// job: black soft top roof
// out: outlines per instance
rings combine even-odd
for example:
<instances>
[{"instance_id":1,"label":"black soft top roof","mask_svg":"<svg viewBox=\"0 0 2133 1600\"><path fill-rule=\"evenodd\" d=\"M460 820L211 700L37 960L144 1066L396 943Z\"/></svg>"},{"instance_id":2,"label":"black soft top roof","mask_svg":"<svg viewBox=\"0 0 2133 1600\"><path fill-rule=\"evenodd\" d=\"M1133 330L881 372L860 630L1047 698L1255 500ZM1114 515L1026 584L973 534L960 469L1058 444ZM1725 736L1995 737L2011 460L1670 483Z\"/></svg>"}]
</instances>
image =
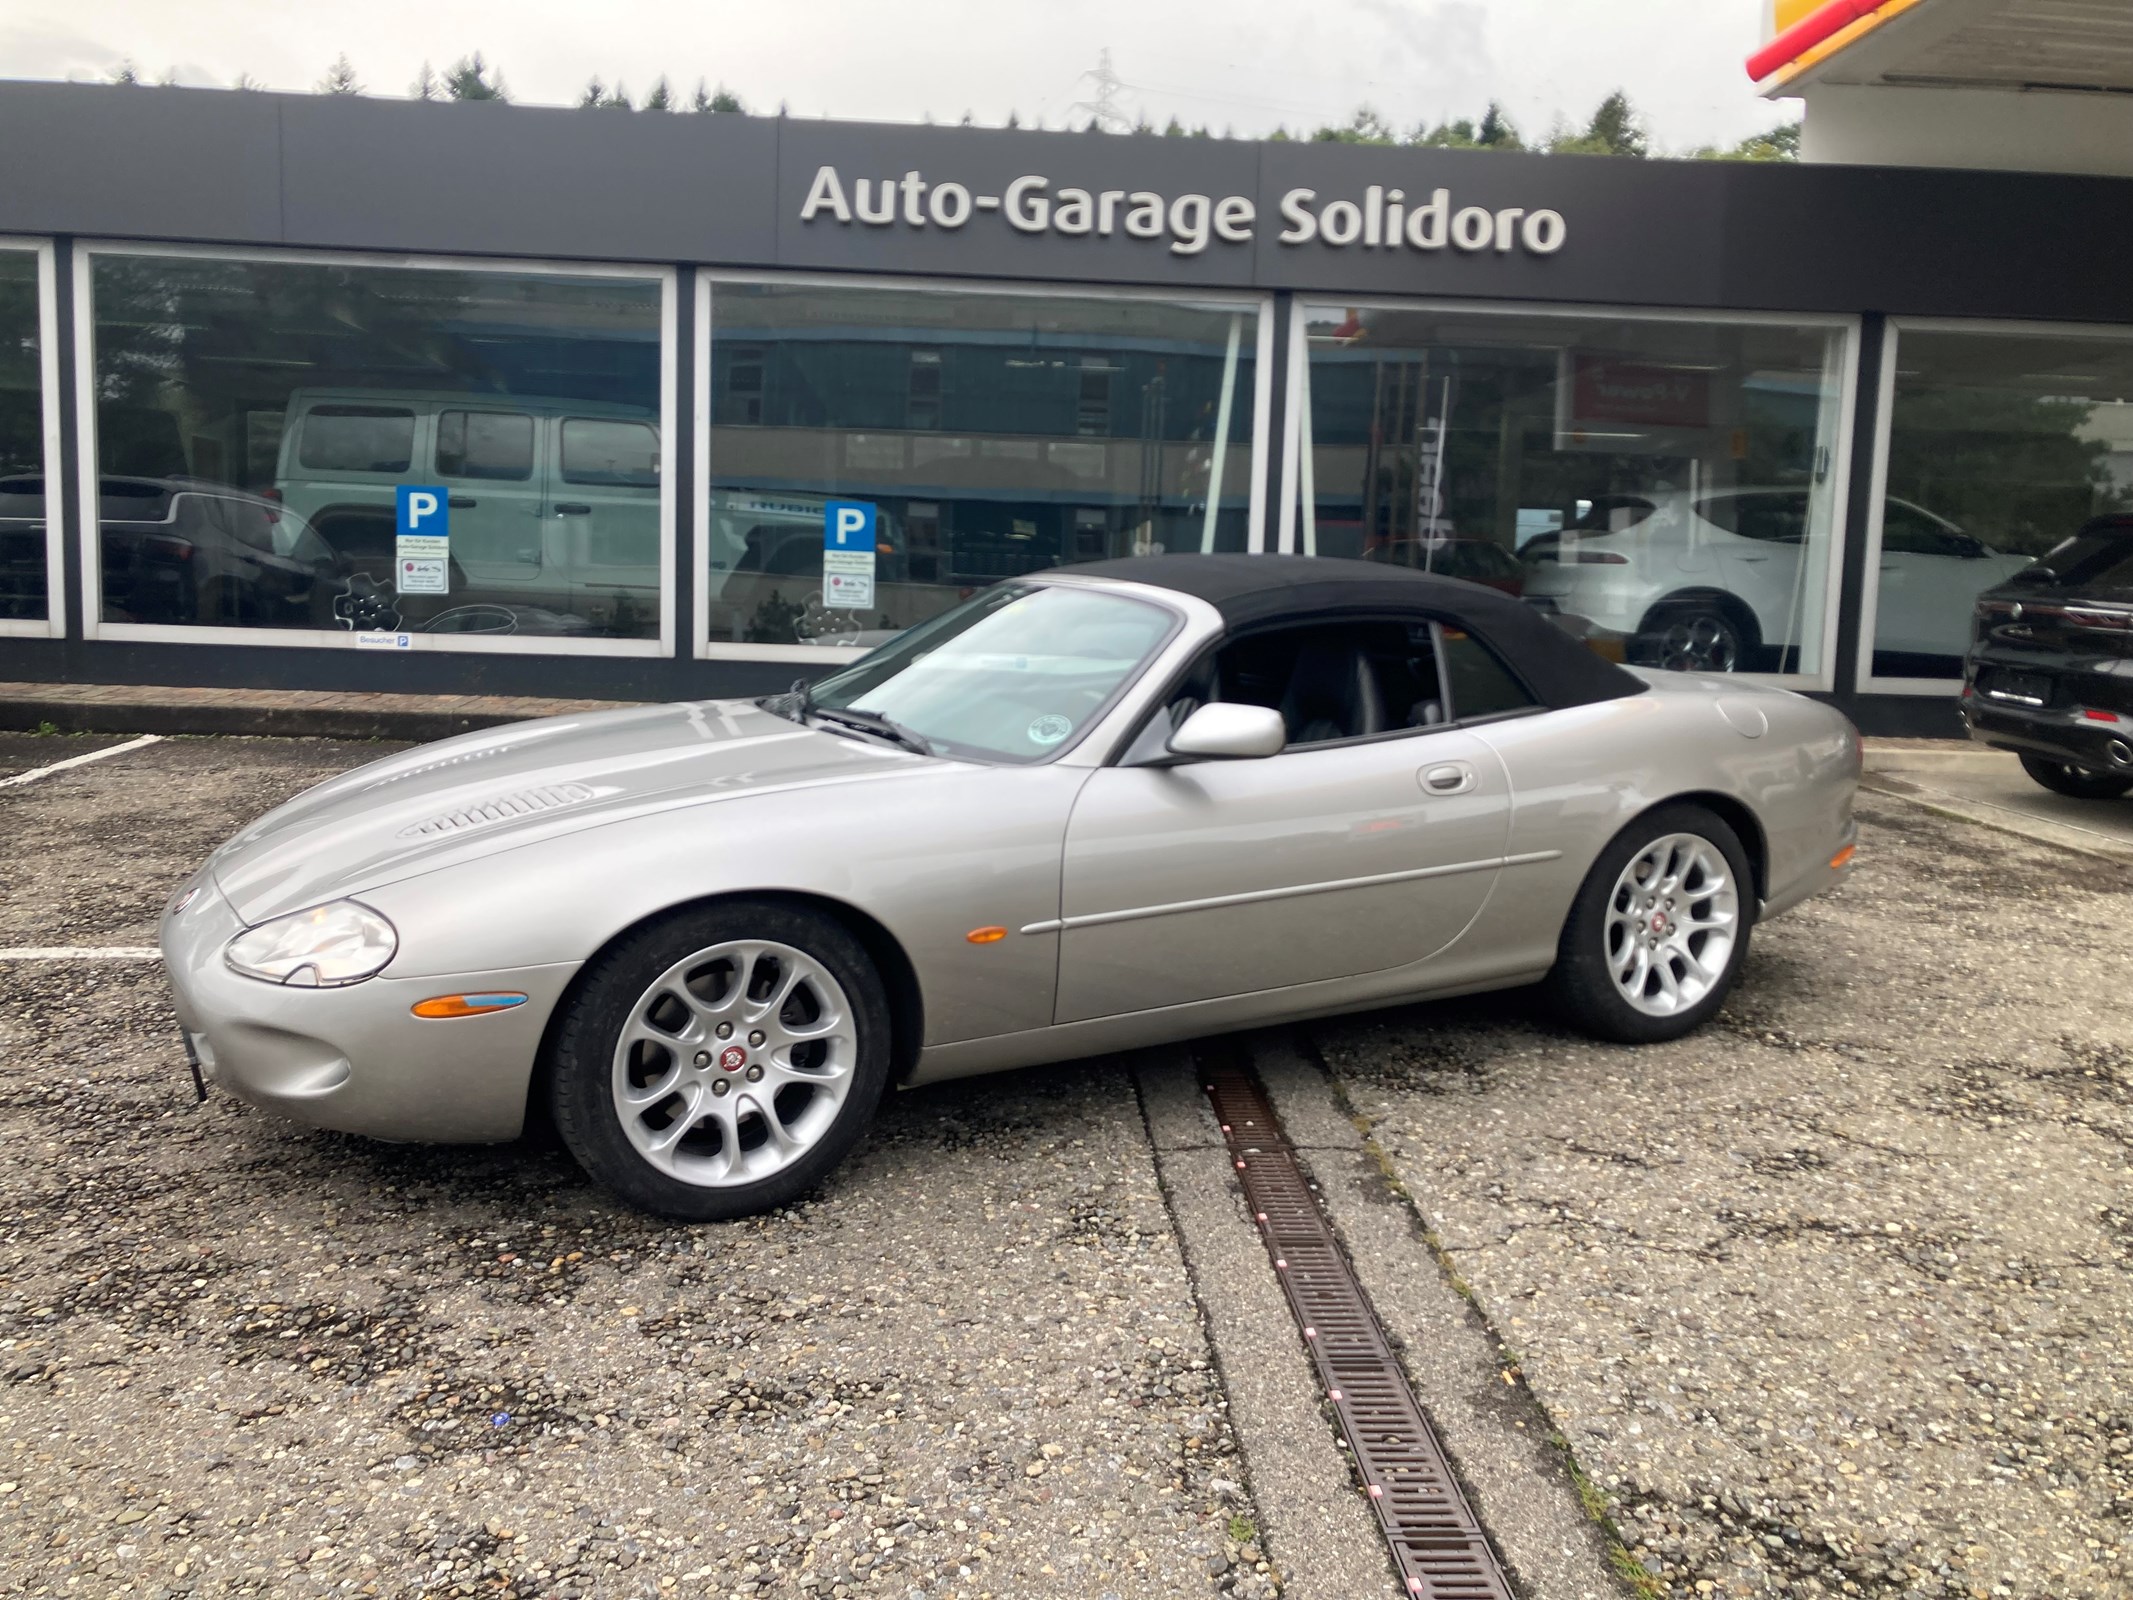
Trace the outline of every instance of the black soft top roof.
<instances>
[{"instance_id":1,"label":"black soft top roof","mask_svg":"<svg viewBox=\"0 0 2133 1600\"><path fill-rule=\"evenodd\" d=\"M1358 560L1287 555L1181 554L1107 560L1058 569L1065 574L1146 584L1197 597L1216 606L1232 633L1283 623L1420 616L1451 623L1486 640L1550 707L1566 707L1624 697L1646 691L1645 682L1594 653L1529 605L1493 589L1454 578Z\"/></svg>"}]
</instances>

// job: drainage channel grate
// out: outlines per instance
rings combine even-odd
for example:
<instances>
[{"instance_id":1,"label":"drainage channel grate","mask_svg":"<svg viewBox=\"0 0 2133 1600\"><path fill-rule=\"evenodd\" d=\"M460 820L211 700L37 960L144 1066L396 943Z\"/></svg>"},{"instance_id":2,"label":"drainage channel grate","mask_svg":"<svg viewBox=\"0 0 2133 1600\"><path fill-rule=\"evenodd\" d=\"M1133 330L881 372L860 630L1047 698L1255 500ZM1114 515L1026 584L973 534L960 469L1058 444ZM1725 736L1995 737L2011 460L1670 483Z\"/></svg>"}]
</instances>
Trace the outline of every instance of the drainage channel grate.
<instances>
[{"instance_id":1,"label":"drainage channel grate","mask_svg":"<svg viewBox=\"0 0 2133 1600\"><path fill-rule=\"evenodd\" d=\"M1408 1594L1431 1600L1513 1600L1512 1590L1361 1290L1261 1087L1233 1058L1210 1053L1197 1066L1269 1253L1354 1458Z\"/></svg>"}]
</instances>

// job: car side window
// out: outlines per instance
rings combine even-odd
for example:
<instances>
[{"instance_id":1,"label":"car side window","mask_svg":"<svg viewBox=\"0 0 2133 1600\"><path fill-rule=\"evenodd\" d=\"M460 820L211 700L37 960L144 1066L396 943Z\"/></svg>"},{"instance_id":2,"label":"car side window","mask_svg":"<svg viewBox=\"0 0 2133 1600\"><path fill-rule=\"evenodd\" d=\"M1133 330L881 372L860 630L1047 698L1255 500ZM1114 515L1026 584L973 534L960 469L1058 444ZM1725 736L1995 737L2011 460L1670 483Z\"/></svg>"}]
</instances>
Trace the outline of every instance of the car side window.
<instances>
[{"instance_id":1,"label":"car side window","mask_svg":"<svg viewBox=\"0 0 2133 1600\"><path fill-rule=\"evenodd\" d=\"M566 483L613 487L657 487L659 483L659 440L655 429L644 423L587 419L565 419L561 429L561 476Z\"/></svg>"},{"instance_id":2,"label":"car side window","mask_svg":"<svg viewBox=\"0 0 2133 1600\"><path fill-rule=\"evenodd\" d=\"M1446 624L1440 627L1443 667L1449 693L1451 715L1462 722L1533 709L1538 703L1486 644L1462 630Z\"/></svg>"},{"instance_id":3,"label":"car side window","mask_svg":"<svg viewBox=\"0 0 2133 1600\"><path fill-rule=\"evenodd\" d=\"M409 409L355 405L315 405L303 418L298 456L301 467L315 470L372 472L400 474L408 471L413 455L414 413Z\"/></svg>"},{"instance_id":4,"label":"car side window","mask_svg":"<svg viewBox=\"0 0 2133 1600\"><path fill-rule=\"evenodd\" d=\"M441 476L496 481L523 481L531 476L534 451L533 417L522 414L449 410L439 413L437 428L436 463Z\"/></svg>"},{"instance_id":5,"label":"car side window","mask_svg":"<svg viewBox=\"0 0 2133 1600\"><path fill-rule=\"evenodd\" d=\"M1774 543L1801 544L1806 540L1809 508L1808 497L1803 493L1787 492L1708 496L1698 504L1698 512L1705 520L1745 538Z\"/></svg>"},{"instance_id":6,"label":"car side window","mask_svg":"<svg viewBox=\"0 0 2133 1600\"><path fill-rule=\"evenodd\" d=\"M1966 554L1971 542L1966 537L1954 534L1931 518L1914 508L1895 501L1884 501L1882 552L1889 553L1960 557Z\"/></svg>"}]
</instances>

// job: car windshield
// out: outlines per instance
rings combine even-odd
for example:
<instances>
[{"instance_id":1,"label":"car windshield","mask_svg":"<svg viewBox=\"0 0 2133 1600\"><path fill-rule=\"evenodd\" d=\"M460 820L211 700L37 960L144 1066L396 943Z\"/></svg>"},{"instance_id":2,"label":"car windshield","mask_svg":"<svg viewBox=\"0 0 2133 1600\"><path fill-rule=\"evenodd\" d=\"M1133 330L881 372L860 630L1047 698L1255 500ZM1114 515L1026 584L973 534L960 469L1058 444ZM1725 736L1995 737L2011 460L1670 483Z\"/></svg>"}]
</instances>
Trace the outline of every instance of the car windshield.
<instances>
[{"instance_id":1,"label":"car windshield","mask_svg":"<svg viewBox=\"0 0 2133 1600\"><path fill-rule=\"evenodd\" d=\"M808 701L814 710L831 714L844 711L882 718L924 741L937 754L1026 765L1048 759L1091 723L1133 679L1178 623L1175 615L1159 605L1096 589L1008 583L988 590L960 606L900 635L855 665L817 682Z\"/></svg>"}]
</instances>

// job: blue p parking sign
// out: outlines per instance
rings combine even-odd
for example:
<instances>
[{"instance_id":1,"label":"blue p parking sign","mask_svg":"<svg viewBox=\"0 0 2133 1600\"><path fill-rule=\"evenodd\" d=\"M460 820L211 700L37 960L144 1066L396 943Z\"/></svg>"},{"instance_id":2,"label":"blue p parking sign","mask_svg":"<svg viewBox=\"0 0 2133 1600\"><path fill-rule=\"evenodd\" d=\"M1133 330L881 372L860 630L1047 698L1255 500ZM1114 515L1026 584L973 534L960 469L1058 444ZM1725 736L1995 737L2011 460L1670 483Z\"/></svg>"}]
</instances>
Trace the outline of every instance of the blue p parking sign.
<instances>
[{"instance_id":1,"label":"blue p parking sign","mask_svg":"<svg viewBox=\"0 0 2133 1600\"><path fill-rule=\"evenodd\" d=\"M875 605L875 573L877 542L878 508L870 502L826 501L824 517L824 575L823 604L829 608L868 609Z\"/></svg>"},{"instance_id":2,"label":"blue p parking sign","mask_svg":"<svg viewBox=\"0 0 2133 1600\"><path fill-rule=\"evenodd\" d=\"M449 495L443 487L399 485L396 489L395 592L402 594L445 594L449 589Z\"/></svg>"}]
</instances>

